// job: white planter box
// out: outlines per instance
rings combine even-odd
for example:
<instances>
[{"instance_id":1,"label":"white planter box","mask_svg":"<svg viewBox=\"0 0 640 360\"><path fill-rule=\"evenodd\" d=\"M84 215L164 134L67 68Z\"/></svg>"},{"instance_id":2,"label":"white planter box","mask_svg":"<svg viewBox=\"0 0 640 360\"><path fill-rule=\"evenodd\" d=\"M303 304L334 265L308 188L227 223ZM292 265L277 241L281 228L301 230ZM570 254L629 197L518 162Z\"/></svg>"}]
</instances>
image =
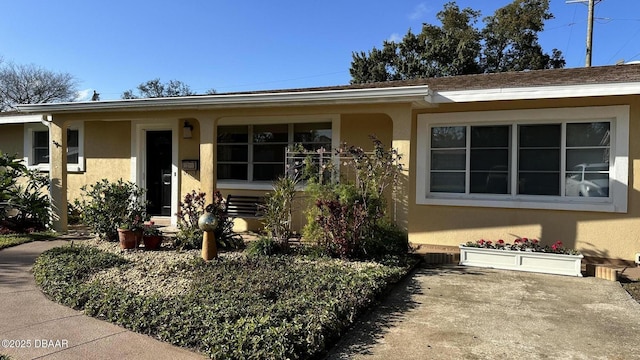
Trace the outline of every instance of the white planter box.
<instances>
[{"instance_id":1,"label":"white planter box","mask_svg":"<svg viewBox=\"0 0 640 360\"><path fill-rule=\"evenodd\" d=\"M584 255L570 255L549 253L506 250L481 248L467 247L460 244L460 265L483 267L510 270L525 271L552 274L575 276L581 277L581 261Z\"/></svg>"}]
</instances>

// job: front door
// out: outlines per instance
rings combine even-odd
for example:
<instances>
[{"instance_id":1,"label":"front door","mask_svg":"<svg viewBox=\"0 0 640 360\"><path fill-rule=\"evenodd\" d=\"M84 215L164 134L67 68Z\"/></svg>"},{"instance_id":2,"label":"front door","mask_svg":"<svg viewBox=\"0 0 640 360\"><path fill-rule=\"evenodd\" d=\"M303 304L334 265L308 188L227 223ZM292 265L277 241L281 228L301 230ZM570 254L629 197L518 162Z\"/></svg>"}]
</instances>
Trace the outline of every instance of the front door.
<instances>
[{"instance_id":1,"label":"front door","mask_svg":"<svg viewBox=\"0 0 640 360\"><path fill-rule=\"evenodd\" d=\"M147 131L146 133L146 177L147 199L149 201L148 214L154 216L171 216L171 189L172 147L172 131Z\"/></svg>"}]
</instances>

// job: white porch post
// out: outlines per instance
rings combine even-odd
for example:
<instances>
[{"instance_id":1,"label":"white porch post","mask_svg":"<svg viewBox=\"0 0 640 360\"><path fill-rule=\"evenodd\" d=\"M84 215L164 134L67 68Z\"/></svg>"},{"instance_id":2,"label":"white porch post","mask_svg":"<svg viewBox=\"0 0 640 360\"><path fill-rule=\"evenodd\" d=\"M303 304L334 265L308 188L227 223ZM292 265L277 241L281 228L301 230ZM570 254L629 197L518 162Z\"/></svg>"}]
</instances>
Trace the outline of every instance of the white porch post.
<instances>
[{"instance_id":1,"label":"white porch post","mask_svg":"<svg viewBox=\"0 0 640 360\"><path fill-rule=\"evenodd\" d=\"M50 141L49 145L50 159L50 196L53 218L53 229L58 232L66 232L68 228L67 219L67 169L66 165L67 161L67 138L66 123L58 119L54 116L49 128Z\"/></svg>"}]
</instances>

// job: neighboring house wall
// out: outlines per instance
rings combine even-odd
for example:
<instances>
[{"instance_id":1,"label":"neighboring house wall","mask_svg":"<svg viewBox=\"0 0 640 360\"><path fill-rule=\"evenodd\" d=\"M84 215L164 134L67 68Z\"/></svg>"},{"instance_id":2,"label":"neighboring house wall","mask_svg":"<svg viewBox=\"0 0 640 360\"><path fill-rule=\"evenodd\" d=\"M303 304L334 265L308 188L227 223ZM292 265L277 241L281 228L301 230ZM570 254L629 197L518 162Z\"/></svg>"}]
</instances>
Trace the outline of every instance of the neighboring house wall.
<instances>
[{"instance_id":1,"label":"neighboring house wall","mask_svg":"<svg viewBox=\"0 0 640 360\"><path fill-rule=\"evenodd\" d=\"M412 173L413 192L409 207L410 219L409 223L410 241L417 244L456 246L461 243L483 239L494 240L503 239L508 242L517 237L539 238L548 245L560 239L568 247L578 249L588 256L631 260L640 248L640 237L636 236L640 225L640 179L637 175L640 168L640 145L637 140L640 134L640 99L636 97L621 97L595 98L568 100L526 101L491 103L467 105L447 105L430 112L419 112L413 120L418 123L417 130L421 129L420 122L428 119L431 112L460 114L448 120L481 125L492 124L491 120L483 119L483 123L474 123L467 113L480 116L482 111L493 111L527 109L541 109L531 114L532 121L536 121L536 113L543 113L551 108L575 109L575 113L581 113L580 107L596 108L603 106L620 105L629 106L628 134L618 133L618 137L628 138L628 159L617 158L616 171L623 170L628 164L628 186L622 187L624 197L616 199L627 203L626 211L618 209L595 211L580 211L580 206L589 207L590 199L574 199L579 203L572 210L553 210L557 205L550 201L536 204L537 199L531 199L531 204L540 209L533 209L526 204L519 208L507 207L487 207L487 199L495 200L496 196L478 195L474 199L466 198L466 204L447 205L445 199L439 204L419 204L421 187L426 185L421 182L418 171ZM426 140L431 134L416 132L413 138L415 152L429 151L420 145L419 136ZM612 135L610 152L617 151L616 147L624 145L615 141ZM421 158L429 161L428 154L423 153ZM449 202L460 202L455 196ZM523 197L516 201L529 201ZM589 118L588 112L582 116ZM556 119L562 121L562 115Z\"/></svg>"}]
</instances>

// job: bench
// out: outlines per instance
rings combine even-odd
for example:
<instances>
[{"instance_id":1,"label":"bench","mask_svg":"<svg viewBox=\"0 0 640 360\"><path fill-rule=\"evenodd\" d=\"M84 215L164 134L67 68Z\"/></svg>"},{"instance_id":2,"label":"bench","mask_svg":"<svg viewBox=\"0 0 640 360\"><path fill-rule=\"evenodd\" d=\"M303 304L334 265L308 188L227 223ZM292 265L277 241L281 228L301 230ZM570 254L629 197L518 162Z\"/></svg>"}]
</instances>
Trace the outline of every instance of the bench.
<instances>
[{"instance_id":1,"label":"bench","mask_svg":"<svg viewBox=\"0 0 640 360\"><path fill-rule=\"evenodd\" d=\"M233 195L229 194L226 199L226 215L232 218L247 218L260 219L264 217L264 213L263 209L265 205L265 199L261 196L253 196Z\"/></svg>"}]
</instances>

